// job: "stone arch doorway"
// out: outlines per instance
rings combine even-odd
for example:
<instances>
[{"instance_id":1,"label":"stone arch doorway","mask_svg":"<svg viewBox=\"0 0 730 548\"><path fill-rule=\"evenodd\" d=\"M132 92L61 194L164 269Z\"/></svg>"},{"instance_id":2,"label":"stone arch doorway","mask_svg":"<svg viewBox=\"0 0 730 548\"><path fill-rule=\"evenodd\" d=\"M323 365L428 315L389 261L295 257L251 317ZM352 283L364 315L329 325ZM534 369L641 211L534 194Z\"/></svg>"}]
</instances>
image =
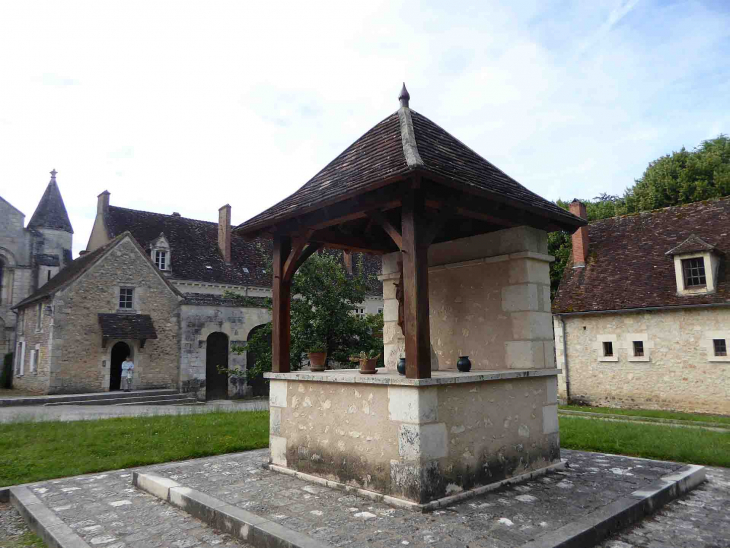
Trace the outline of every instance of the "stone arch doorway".
<instances>
[{"instance_id":1,"label":"stone arch doorway","mask_svg":"<svg viewBox=\"0 0 730 548\"><path fill-rule=\"evenodd\" d=\"M110 381L109 390L112 391L121 389L122 372L122 363L126 358L132 354L130 346L127 343L119 341L113 346L111 351L110 370Z\"/></svg>"},{"instance_id":2,"label":"stone arch doorway","mask_svg":"<svg viewBox=\"0 0 730 548\"><path fill-rule=\"evenodd\" d=\"M263 377L263 375L259 375L255 377L247 379L247 383L251 388L251 394L254 396L264 396L268 397L269 393L269 385ZM254 367L256 363L256 357L255 353L251 351L246 351L246 359L247 369L250 369ZM255 333L266 327L266 324L262 324L251 329L248 336L247 341L251 340ZM267 334L267 338L270 348L271 344L271 331Z\"/></svg>"},{"instance_id":3,"label":"stone arch doorway","mask_svg":"<svg viewBox=\"0 0 730 548\"><path fill-rule=\"evenodd\" d=\"M214 332L207 337L206 344L206 400L225 399L228 395L228 374L218 372L218 366L228 369L229 347L229 340L227 334L220 332Z\"/></svg>"}]
</instances>

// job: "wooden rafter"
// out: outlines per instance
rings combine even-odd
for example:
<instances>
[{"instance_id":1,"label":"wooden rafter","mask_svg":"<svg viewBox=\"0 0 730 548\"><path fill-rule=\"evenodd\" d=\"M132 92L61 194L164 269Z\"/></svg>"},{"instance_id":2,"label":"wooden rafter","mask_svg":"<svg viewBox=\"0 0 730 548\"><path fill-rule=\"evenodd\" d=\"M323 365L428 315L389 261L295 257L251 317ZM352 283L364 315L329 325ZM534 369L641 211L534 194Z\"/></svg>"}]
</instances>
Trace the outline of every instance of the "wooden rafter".
<instances>
[{"instance_id":1,"label":"wooden rafter","mask_svg":"<svg viewBox=\"0 0 730 548\"><path fill-rule=\"evenodd\" d=\"M401 232L389 221L381 211L374 210L367 213L368 216L375 222L382 227L385 232L390 236L399 249L402 249L403 243Z\"/></svg>"}]
</instances>

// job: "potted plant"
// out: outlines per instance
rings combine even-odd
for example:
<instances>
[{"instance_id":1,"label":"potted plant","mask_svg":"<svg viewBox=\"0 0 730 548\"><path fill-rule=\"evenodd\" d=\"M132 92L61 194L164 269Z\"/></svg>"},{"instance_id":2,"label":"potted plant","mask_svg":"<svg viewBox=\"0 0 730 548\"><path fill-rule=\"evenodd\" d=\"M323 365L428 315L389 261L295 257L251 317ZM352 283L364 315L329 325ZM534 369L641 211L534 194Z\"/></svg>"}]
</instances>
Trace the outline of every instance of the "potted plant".
<instances>
[{"instance_id":1,"label":"potted plant","mask_svg":"<svg viewBox=\"0 0 730 548\"><path fill-rule=\"evenodd\" d=\"M325 346L321 344L315 344L309 348L308 353L310 364L310 370L318 372L325 371L325 366L327 355L327 351Z\"/></svg>"},{"instance_id":2,"label":"potted plant","mask_svg":"<svg viewBox=\"0 0 730 548\"><path fill-rule=\"evenodd\" d=\"M376 367L378 360L380 357L380 353L375 350L368 351L370 352L361 351L359 356L350 357L350 361L357 363L359 362L361 374L373 374L377 373Z\"/></svg>"}]
</instances>

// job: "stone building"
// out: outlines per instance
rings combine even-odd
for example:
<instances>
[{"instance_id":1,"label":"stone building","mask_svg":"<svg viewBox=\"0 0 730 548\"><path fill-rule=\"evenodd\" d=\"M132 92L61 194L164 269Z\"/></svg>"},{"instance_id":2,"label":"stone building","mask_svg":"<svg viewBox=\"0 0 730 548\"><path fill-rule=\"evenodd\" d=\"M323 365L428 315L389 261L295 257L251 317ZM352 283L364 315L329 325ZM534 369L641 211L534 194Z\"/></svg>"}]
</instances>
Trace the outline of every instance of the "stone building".
<instances>
[{"instance_id":1,"label":"stone building","mask_svg":"<svg viewBox=\"0 0 730 548\"><path fill-rule=\"evenodd\" d=\"M171 388L179 385L179 305L183 297L155 266L128 231L108 243L74 261L39 289L16 306L18 314L18 356L15 362L14 385L19 388L41 393L69 393L120 389L121 363L130 354L135 362L134 388Z\"/></svg>"},{"instance_id":2,"label":"stone building","mask_svg":"<svg viewBox=\"0 0 730 548\"><path fill-rule=\"evenodd\" d=\"M562 399L603 406L677 410L696 412L730 414L730 358L727 351L730 341L730 280L727 259L730 248L730 197L596 221L573 234L573 256L565 270L553 307L557 362L563 372L559 377L559 394ZM585 206L574 200L570 210L585 218Z\"/></svg>"},{"instance_id":3,"label":"stone building","mask_svg":"<svg viewBox=\"0 0 730 548\"><path fill-rule=\"evenodd\" d=\"M50 280L66 265L72 261L72 245L73 231L56 179L57 173L54 169L51 173L51 178L39 203L27 226L24 221L25 215L6 201L0 197L0 357L13 350L16 342L16 315L11 309Z\"/></svg>"}]
</instances>

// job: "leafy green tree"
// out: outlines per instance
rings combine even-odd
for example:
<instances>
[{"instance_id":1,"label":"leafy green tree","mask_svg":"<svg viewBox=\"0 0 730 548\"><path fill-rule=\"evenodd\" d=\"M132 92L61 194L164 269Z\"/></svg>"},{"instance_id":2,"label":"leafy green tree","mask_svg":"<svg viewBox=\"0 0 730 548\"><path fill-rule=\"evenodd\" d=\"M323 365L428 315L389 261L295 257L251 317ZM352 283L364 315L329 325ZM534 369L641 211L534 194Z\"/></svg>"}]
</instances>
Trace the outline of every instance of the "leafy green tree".
<instances>
[{"instance_id":1,"label":"leafy green tree","mask_svg":"<svg viewBox=\"0 0 730 548\"><path fill-rule=\"evenodd\" d=\"M383 343L382 338L383 320L381 314L360 316L354 313L357 306L365 300L368 288L373 286L374 280L365 275L361 262L357 267L355 275L348 275L337 256L329 253L315 253L299 268L292 281L292 292L294 296L291 306L291 339L290 362L293 371L300 369L307 352L326 348L328 362L335 361L346 365L350 356L357 355L360 351L381 353ZM256 365L247 375L252 376L271 370L271 323L258 330L245 345L237 348L237 352L250 351L255 355Z\"/></svg>"}]
</instances>

